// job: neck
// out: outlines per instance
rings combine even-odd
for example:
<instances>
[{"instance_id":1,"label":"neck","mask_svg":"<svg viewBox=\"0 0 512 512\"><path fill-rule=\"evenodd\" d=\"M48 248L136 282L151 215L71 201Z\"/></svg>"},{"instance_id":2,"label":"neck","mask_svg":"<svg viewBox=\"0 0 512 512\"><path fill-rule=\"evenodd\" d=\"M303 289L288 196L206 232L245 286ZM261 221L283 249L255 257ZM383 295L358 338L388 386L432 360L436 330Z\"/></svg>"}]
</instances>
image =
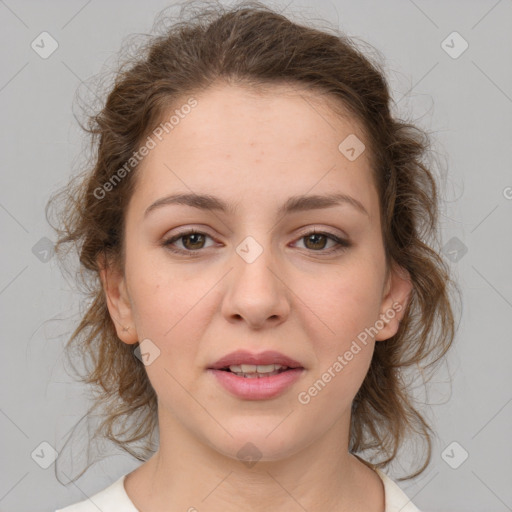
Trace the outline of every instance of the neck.
<instances>
[{"instance_id":1,"label":"neck","mask_svg":"<svg viewBox=\"0 0 512 512\"><path fill-rule=\"evenodd\" d=\"M240 443L241 448L233 454L223 454L202 440L198 440L184 425L171 416L159 412L160 438L160 448L148 462L126 477L125 488L136 507L143 511L196 510L207 510L211 512L228 512L246 510L257 512L271 510L277 512L295 510L305 510L312 512L317 510L382 512L384 508L383 486L378 475L348 452L348 422L338 422L320 438L297 450L271 458L267 457L258 450L257 443Z\"/></svg>"}]
</instances>

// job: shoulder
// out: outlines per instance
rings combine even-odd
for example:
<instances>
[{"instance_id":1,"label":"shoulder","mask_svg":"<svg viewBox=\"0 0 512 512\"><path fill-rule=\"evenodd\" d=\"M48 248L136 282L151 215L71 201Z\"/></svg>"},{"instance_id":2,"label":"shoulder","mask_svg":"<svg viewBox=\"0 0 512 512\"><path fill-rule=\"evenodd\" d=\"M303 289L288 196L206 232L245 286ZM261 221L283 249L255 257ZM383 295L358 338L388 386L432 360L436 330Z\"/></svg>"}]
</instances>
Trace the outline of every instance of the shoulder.
<instances>
[{"instance_id":1,"label":"shoulder","mask_svg":"<svg viewBox=\"0 0 512 512\"><path fill-rule=\"evenodd\" d=\"M375 469L383 481L385 493L385 512L420 512L418 509L401 489L392 479L379 469Z\"/></svg>"},{"instance_id":2,"label":"shoulder","mask_svg":"<svg viewBox=\"0 0 512 512\"><path fill-rule=\"evenodd\" d=\"M124 486L125 474L117 480L109 486L84 500L57 510L54 512L98 512L99 509L103 512L138 512L126 493Z\"/></svg>"},{"instance_id":3,"label":"shoulder","mask_svg":"<svg viewBox=\"0 0 512 512\"><path fill-rule=\"evenodd\" d=\"M139 512L129 498L124 487L125 474L108 487L97 493L87 499L57 510L54 512L97 512L99 509L103 512ZM379 469L375 469L379 476L383 482L385 493L385 512L420 512L419 510L395 482L383 472Z\"/></svg>"}]
</instances>

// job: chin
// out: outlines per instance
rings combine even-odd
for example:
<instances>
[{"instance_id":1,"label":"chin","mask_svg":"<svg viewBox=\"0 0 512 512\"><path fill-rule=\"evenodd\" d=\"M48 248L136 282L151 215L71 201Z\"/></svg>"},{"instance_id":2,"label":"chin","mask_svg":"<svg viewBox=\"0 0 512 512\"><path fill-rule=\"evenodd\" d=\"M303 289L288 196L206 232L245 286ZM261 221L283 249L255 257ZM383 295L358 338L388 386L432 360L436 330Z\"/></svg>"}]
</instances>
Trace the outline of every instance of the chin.
<instances>
[{"instance_id":1,"label":"chin","mask_svg":"<svg viewBox=\"0 0 512 512\"><path fill-rule=\"evenodd\" d=\"M280 427L276 428L280 421L270 421L263 425L260 430L253 428L248 428L235 430L226 425L226 429L232 434L232 437L227 434L220 440L208 438L208 444L219 453L227 457L244 462L250 467L256 462L269 462L282 460L287 458L300 451L301 447L306 444L303 439L302 441L293 439L293 432ZM245 421L247 424L247 417Z\"/></svg>"}]
</instances>

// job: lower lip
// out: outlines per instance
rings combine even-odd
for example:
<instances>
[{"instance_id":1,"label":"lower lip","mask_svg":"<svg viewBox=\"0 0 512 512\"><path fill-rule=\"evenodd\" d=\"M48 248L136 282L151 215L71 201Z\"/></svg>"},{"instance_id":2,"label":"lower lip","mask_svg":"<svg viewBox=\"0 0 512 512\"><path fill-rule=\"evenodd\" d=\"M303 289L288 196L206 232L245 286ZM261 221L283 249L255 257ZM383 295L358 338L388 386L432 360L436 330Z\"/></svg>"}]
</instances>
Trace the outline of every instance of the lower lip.
<instances>
[{"instance_id":1,"label":"lower lip","mask_svg":"<svg viewBox=\"0 0 512 512\"><path fill-rule=\"evenodd\" d=\"M220 383L227 391L240 398L250 400L261 400L273 398L279 395L299 379L305 369L303 368L294 368L272 376L255 378L250 378L240 377L231 372L222 370L208 369L209 372L213 373Z\"/></svg>"}]
</instances>

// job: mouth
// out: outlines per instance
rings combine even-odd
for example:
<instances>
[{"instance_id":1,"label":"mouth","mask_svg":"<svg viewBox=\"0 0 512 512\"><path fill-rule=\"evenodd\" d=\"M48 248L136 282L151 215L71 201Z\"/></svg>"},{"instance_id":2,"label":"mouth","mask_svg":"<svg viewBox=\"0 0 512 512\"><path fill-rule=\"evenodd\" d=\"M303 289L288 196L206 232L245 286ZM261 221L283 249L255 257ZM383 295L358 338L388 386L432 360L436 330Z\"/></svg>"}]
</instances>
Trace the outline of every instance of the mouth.
<instances>
[{"instance_id":1,"label":"mouth","mask_svg":"<svg viewBox=\"0 0 512 512\"><path fill-rule=\"evenodd\" d=\"M267 351L257 354L243 350L239 350L226 355L206 369L224 389L237 398L248 400L264 400L274 398L282 394L301 378L306 370L299 362L277 351Z\"/></svg>"},{"instance_id":2,"label":"mouth","mask_svg":"<svg viewBox=\"0 0 512 512\"><path fill-rule=\"evenodd\" d=\"M290 369L303 368L302 364L288 356L276 351L269 350L259 353L254 353L244 350L239 350L226 355L210 365L208 369L213 370L229 371L233 373L250 375L253 374L267 374L273 372L278 372L287 371Z\"/></svg>"},{"instance_id":3,"label":"mouth","mask_svg":"<svg viewBox=\"0 0 512 512\"><path fill-rule=\"evenodd\" d=\"M278 365L266 365L262 368L257 364L254 371L254 365L231 365L228 367L208 370L216 382L232 395L243 400L266 400L276 398L292 387L301 377L306 370L302 367L285 367ZM272 368L278 366L277 370Z\"/></svg>"},{"instance_id":4,"label":"mouth","mask_svg":"<svg viewBox=\"0 0 512 512\"><path fill-rule=\"evenodd\" d=\"M288 371L299 368L299 370L303 368L299 366L295 367L291 367L279 364L259 365L242 364L240 365L232 365L217 369L221 371L229 372L239 377L247 378L251 379L269 377Z\"/></svg>"}]
</instances>

